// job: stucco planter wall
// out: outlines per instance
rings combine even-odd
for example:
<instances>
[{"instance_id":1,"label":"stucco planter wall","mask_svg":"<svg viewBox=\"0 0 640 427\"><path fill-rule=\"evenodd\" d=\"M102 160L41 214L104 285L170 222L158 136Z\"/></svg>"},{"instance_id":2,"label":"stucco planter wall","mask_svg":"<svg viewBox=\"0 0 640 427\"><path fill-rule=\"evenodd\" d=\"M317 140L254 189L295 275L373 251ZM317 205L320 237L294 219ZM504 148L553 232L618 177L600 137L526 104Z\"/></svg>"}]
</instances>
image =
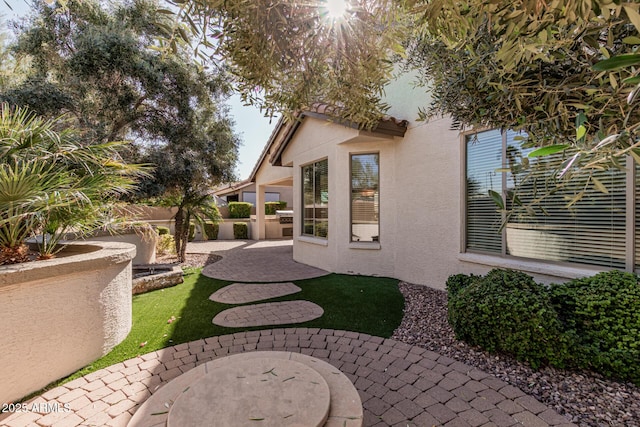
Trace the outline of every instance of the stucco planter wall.
<instances>
[{"instance_id":1,"label":"stucco planter wall","mask_svg":"<svg viewBox=\"0 0 640 427\"><path fill-rule=\"evenodd\" d=\"M131 304L132 260L135 255L135 246L127 243L111 242L72 243L58 258L54 259L0 267L0 310L2 322L2 350L0 354L0 403L13 401L42 388L51 382L64 377L104 355L127 336L131 327Z\"/></svg>"},{"instance_id":2,"label":"stucco planter wall","mask_svg":"<svg viewBox=\"0 0 640 427\"><path fill-rule=\"evenodd\" d=\"M156 259L156 235L151 229L137 228L139 229L129 228L128 229L120 230L116 233L112 233L105 231L97 232L86 238L92 241L105 241L130 243L136 245L136 254L133 260L133 265L141 265L154 263Z\"/></svg>"}]
</instances>

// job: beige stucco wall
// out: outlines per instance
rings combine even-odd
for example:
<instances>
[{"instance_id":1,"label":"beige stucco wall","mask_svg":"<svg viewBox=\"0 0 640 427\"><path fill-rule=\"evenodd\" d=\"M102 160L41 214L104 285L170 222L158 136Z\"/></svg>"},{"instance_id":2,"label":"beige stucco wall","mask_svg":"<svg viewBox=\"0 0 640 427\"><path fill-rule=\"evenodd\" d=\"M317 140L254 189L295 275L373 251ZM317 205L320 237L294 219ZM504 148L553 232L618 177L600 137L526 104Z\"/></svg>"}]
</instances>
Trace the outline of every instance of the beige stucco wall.
<instances>
[{"instance_id":1,"label":"beige stucco wall","mask_svg":"<svg viewBox=\"0 0 640 427\"><path fill-rule=\"evenodd\" d=\"M459 164L450 167L446 165L458 149L457 133L449 131L449 121L429 123L429 129L423 124L411 128L404 138L382 138L370 137L355 130L333 125L308 117L287 150L283 159L294 163L294 182L301 182L301 166L323 158L328 158L329 174L329 240L300 237L300 214L294 217L294 258L298 261L341 273L385 276L440 287L439 283L454 267L451 261L456 259L459 246L459 232L458 219L460 207L457 196ZM376 152L380 154L380 242L350 242L350 154ZM294 190L294 206L300 206L301 196ZM439 178L437 183L424 172L435 169L434 176Z\"/></svg>"},{"instance_id":2,"label":"beige stucco wall","mask_svg":"<svg viewBox=\"0 0 640 427\"><path fill-rule=\"evenodd\" d=\"M294 200L294 260L333 272L394 277L409 282L444 289L446 280L450 275L458 273L484 274L494 267L519 269L532 274L536 279L546 283L593 274L596 270L512 258L462 253L461 246L463 196L462 179L463 170L461 137L458 131L451 130L451 121L447 118L434 119L428 122L412 120L404 137L386 139L307 116L283 155L283 164L293 164ZM380 242L350 243L350 182L349 169L350 153L380 153ZM301 166L327 158L329 173L329 240L301 236Z\"/></svg>"},{"instance_id":3,"label":"beige stucco wall","mask_svg":"<svg viewBox=\"0 0 640 427\"><path fill-rule=\"evenodd\" d=\"M86 242L71 245L67 255L55 259L0 267L0 308L3 330L0 357L0 402L11 402L37 390L52 382L76 371L107 353L127 336L131 327L131 261L135 254L135 246L126 243L106 242Z\"/></svg>"},{"instance_id":4,"label":"beige stucco wall","mask_svg":"<svg viewBox=\"0 0 640 427\"><path fill-rule=\"evenodd\" d=\"M107 232L101 233L99 235L91 236L89 239L93 241L104 241L129 243L135 245L136 249L136 254L132 261L134 265L148 264L156 262L156 242L157 236L153 233L149 233L149 231L141 230L137 231L131 230L130 231L117 234L111 234Z\"/></svg>"}]
</instances>

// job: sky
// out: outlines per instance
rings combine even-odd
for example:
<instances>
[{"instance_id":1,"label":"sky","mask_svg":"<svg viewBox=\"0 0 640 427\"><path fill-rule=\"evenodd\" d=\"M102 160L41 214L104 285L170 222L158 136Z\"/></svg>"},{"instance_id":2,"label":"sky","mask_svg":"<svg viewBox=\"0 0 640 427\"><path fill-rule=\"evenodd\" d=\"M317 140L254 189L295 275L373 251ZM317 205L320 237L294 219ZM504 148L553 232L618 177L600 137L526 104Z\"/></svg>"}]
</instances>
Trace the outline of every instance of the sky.
<instances>
[{"instance_id":1,"label":"sky","mask_svg":"<svg viewBox=\"0 0 640 427\"><path fill-rule=\"evenodd\" d=\"M265 118L258 108L251 106L243 106L239 95L233 95L228 102L231 114L235 122L235 131L241 138L242 144L239 150L239 161L236 170L236 174L239 179L244 179L248 178L266 143L270 135L278 120L278 116L271 119ZM7 21L26 15L29 10L29 5L28 0L0 0L0 17L5 25ZM6 3L12 7L10 9Z\"/></svg>"}]
</instances>

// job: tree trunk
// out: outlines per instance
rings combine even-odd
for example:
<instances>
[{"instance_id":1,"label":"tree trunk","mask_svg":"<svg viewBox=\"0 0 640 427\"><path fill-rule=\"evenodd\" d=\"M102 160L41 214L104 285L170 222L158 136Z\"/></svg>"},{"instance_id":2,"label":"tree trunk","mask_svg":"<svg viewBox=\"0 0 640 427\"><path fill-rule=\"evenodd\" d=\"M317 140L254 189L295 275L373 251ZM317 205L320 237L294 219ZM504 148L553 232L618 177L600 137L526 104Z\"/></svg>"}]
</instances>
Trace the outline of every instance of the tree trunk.
<instances>
[{"instance_id":1,"label":"tree trunk","mask_svg":"<svg viewBox=\"0 0 640 427\"><path fill-rule=\"evenodd\" d=\"M184 262L183 250L183 246L186 246L186 242L182 240L184 224L184 212L181 206L180 206L175 216L175 223L174 240L176 252L178 259L180 263Z\"/></svg>"},{"instance_id":2,"label":"tree trunk","mask_svg":"<svg viewBox=\"0 0 640 427\"><path fill-rule=\"evenodd\" d=\"M187 210L182 227L182 234L181 238L182 242L181 250L178 254L179 259L181 263L186 262L186 251L188 240L190 225L190 214Z\"/></svg>"}]
</instances>

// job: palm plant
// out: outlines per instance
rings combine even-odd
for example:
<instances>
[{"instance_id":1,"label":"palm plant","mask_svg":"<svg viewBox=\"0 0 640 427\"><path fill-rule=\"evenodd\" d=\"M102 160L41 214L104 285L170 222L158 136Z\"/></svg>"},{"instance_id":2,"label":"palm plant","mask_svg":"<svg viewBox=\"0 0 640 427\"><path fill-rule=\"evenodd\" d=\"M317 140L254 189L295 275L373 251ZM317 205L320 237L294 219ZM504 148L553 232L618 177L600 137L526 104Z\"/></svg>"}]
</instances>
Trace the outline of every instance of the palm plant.
<instances>
[{"instance_id":1,"label":"palm plant","mask_svg":"<svg viewBox=\"0 0 640 427\"><path fill-rule=\"evenodd\" d=\"M178 209L175 215L175 230L174 239L176 252L179 262L185 262L186 258L186 249L188 241L190 225L193 223L199 226L204 238L207 239L205 224L208 222L219 223L222 218L215 202L215 197L207 192L192 191L181 194L177 192L172 192L162 198L158 203L160 206L177 207Z\"/></svg>"},{"instance_id":2,"label":"palm plant","mask_svg":"<svg viewBox=\"0 0 640 427\"><path fill-rule=\"evenodd\" d=\"M92 145L83 145L76 131L68 127L68 121L63 117L47 121L32 114L24 108L12 108L3 103L0 107L0 265L28 261L26 242L27 238L36 238L41 258L49 258L61 249L60 240L65 233L71 230L82 233L95 228L100 223L104 209L111 200L132 189L137 177L144 174L144 169L137 165L128 165L120 160L117 154L124 141Z\"/></svg>"}]
</instances>

